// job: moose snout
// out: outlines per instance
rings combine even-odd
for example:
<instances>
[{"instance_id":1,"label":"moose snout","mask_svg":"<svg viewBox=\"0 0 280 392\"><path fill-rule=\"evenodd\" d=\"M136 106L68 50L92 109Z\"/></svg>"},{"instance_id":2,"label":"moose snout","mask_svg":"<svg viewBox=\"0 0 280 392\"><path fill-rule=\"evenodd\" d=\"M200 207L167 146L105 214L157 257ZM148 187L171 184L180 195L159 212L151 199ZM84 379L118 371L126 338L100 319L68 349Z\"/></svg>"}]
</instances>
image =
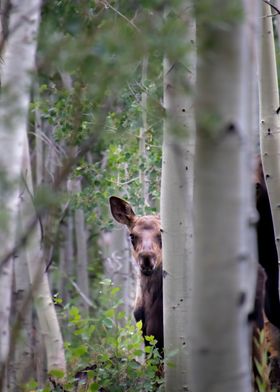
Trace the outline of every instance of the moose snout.
<instances>
[{"instance_id":1,"label":"moose snout","mask_svg":"<svg viewBox=\"0 0 280 392\"><path fill-rule=\"evenodd\" d=\"M140 252L138 256L139 264L140 268L142 273L146 275L151 275L155 267L156 257L155 253L151 252Z\"/></svg>"}]
</instances>

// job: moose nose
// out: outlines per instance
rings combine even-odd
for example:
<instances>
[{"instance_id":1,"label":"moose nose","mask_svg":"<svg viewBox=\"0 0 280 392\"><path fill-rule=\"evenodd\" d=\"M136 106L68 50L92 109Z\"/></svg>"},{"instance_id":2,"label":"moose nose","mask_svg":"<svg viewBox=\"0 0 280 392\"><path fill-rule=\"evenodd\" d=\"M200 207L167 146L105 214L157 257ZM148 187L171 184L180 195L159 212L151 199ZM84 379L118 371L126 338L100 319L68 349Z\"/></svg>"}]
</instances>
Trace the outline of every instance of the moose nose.
<instances>
[{"instance_id":1,"label":"moose nose","mask_svg":"<svg viewBox=\"0 0 280 392\"><path fill-rule=\"evenodd\" d=\"M141 270L144 274L149 275L151 274L155 266L155 260L156 258L154 253L152 252L143 252L139 253L139 262Z\"/></svg>"}]
</instances>

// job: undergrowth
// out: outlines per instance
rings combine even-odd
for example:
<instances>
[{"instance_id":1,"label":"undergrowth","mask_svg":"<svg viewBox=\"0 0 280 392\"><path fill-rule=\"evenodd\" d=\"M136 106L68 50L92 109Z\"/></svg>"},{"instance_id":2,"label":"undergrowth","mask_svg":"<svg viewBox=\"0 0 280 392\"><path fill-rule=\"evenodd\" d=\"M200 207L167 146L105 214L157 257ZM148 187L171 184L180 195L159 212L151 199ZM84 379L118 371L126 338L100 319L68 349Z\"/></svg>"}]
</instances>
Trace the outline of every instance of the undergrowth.
<instances>
[{"instance_id":1,"label":"undergrowth","mask_svg":"<svg viewBox=\"0 0 280 392\"><path fill-rule=\"evenodd\" d=\"M101 281L100 300L103 306L94 317L86 318L82 316L78 307L74 306L65 306L62 315L67 323L67 334L69 338L65 343L68 372L66 380L63 384L63 389L59 386L49 385L42 389L38 389L37 383L33 381L26 386L26 391L47 392L51 391L84 392L90 391L115 392L134 392L163 391L163 382L162 373L159 369L163 369L163 362L156 346L156 341L152 336L145 338L150 342L149 346L144 347L141 328L141 322L135 323L126 317L122 307L122 302L118 297L119 288L113 286L110 280ZM59 378L63 375L54 373L53 378Z\"/></svg>"}]
</instances>

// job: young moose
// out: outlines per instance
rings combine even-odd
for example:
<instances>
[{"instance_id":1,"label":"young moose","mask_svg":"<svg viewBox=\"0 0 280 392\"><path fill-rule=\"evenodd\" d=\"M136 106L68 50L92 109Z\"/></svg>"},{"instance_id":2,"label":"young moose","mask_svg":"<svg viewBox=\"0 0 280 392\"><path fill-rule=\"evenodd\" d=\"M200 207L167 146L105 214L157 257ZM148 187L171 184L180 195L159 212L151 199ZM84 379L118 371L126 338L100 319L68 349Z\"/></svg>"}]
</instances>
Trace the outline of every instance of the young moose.
<instances>
[{"instance_id":1,"label":"young moose","mask_svg":"<svg viewBox=\"0 0 280 392\"><path fill-rule=\"evenodd\" d=\"M163 317L162 282L162 272L161 227L159 217L150 215L140 217L136 216L130 204L120 198L112 196L110 199L110 205L112 214L116 221L127 226L129 233L133 249L133 256L139 267L139 273L137 285L136 299L134 309L134 316L137 321L142 320L143 336L153 335L157 341L157 346L161 352L164 346L163 337Z\"/></svg>"}]
</instances>

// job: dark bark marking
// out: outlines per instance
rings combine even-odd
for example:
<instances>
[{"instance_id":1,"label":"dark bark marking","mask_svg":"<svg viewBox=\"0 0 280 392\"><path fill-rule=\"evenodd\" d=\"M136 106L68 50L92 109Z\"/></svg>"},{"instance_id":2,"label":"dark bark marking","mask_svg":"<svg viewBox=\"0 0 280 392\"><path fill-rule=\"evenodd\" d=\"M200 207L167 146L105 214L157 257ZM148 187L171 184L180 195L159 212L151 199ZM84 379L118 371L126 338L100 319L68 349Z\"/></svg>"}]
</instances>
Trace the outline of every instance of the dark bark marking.
<instances>
[{"instance_id":1,"label":"dark bark marking","mask_svg":"<svg viewBox=\"0 0 280 392\"><path fill-rule=\"evenodd\" d=\"M245 302L246 298L246 293L244 292L240 292L238 298L238 303L237 301L238 306L242 306Z\"/></svg>"},{"instance_id":2,"label":"dark bark marking","mask_svg":"<svg viewBox=\"0 0 280 392\"><path fill-rule=\"evenodd\" d=\"M232 123L231 123L227 126L227 130L229 133L233 133L236 132L236 128L234 124Z\"/></svg>"}]
</instances>

